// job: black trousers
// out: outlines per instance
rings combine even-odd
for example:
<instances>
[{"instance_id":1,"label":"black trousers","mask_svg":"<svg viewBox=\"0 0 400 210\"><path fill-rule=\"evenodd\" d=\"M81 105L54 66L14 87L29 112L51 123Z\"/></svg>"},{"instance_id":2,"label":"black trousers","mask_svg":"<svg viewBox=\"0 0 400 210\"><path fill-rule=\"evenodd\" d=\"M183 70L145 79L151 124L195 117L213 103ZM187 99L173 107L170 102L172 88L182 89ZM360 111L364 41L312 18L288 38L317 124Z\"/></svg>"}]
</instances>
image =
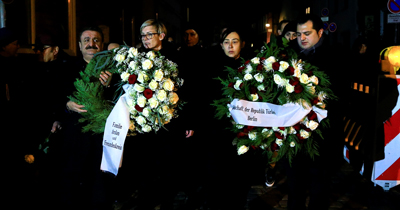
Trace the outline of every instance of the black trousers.
<instances>
[{"instance_id":1,"label":"black trousers","mask_svg":"<svg viewBox=\"0 0 400 210\"><path fill-rule=\"evenodd\" d=\"M327 168L320 157L317 157L313 160L305 154L298 154L294 159L291 164L285 159L286 171L288 178L288 185L289 189L288 198L288 210L297 210L310 209L321 210L328 209L329 205L329 196L328 198L329 190L328 191L329 185L328 172ZM310 198L307 209L306 207L306 200L309 195Z\"/></svg>"}]
</instances>

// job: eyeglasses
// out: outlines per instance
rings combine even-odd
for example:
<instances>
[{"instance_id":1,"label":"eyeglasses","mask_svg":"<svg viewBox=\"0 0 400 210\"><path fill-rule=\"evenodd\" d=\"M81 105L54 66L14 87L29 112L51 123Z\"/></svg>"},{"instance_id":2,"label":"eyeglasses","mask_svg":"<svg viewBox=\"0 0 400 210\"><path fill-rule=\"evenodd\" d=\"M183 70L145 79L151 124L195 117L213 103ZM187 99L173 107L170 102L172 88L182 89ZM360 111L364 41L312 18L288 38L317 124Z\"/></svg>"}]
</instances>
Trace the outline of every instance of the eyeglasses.
<instances>
[{"instance_id":1,"label":"eyeglasses","mask_svg":"<svg viewBox=\"0 0 400 210\"><path fill-rule=\"evenodd\" d=\"M40 51L41 52L43 52L47 49L53 46L42 46L44 47L36 48L33 49L35 52L36 53Z\"/></svg>"},{"instance_id":2,"label":"eyeglasses","mask_svg":"<svg viewBox=\"0 0 400 210\"><path fill-rule=\"evenodd\" d=\"M147 40L152 39L154 34L160 34L158 33L148 33L144 35L140 35L139 40L144 40L145 37Z\"/></svg>"}]
</instances>

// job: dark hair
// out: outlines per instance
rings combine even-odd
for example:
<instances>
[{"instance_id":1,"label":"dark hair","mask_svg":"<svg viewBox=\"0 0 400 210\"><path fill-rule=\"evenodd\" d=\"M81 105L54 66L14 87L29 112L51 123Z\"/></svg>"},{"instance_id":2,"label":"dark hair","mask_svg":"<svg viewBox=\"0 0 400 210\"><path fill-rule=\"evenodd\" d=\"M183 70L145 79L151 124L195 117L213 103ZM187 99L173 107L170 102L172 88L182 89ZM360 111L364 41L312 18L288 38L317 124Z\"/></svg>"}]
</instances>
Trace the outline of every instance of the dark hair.
<instances>
[{"instance_id":1,"label":"dark hair","mask_svg":"<svg viewBox=\"0 0 400 210\"><path fill-rule=\"evenodd\" d=\"M245 40L245 36L241 29L237 28L227 28L222 34L221 36L220 43L223 43L225 39L230 33L235 32L239 35L240 41L241 42L243 42Z\"/></svg>"},{"instance_id":2,"label":"dark hair","mask_svg":"<svg viewBox=\"0 0 400 210\"><path fill-rule=\"evenodd\" d=\"M312 14L305 14L298 17L297 21L297 25L306 23L307 21L311 21L313 24L313 30L314 28L317 32L321 29L323 29L323 23L320 17L316 15Z\"/></svg>"},{"instance_id":3,"label":"dark hair","mask_svg":"<svg viewBox=\"0 0 400 210\"><path fill-rule=\"evenodd\" d=\"M83 33L83 32L88 31L95 31L99 33L101 37L102 41L104 41L104 35L102 31L99 27L95 26L90 26L86 27L82 28L82 29L79 34L79 42L81 42L81 37Z\"/></svg>"},{"instance_id":4,"label":"dark hair","mask_svg":"<svg viewBox=\"0 0 400 210\"><path fill-rule=\"evenodd\" d=\"M285 23L289 23L291 21L287 20L283 20L279 22L278 25L278 30L281 30L283 24Z\"/></svg>"}]
</instances>

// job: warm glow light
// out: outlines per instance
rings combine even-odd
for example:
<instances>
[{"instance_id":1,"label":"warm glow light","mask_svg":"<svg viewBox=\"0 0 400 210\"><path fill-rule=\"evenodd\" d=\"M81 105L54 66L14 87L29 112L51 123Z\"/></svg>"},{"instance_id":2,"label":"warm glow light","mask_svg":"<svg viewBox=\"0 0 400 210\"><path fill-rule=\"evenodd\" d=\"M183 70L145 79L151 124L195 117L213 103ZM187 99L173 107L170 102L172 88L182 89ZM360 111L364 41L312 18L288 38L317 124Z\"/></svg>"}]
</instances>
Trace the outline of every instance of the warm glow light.
<instances>
[{"instance_id":1,"label":"warm glow light","mask_svg":"<svg viewBox=\"0 0 400 210\"><path fill-rule=\"evenodd\" d=\"M266 27L270 27L270 24L268 23L267 22Z\"/></svg>"},{"instance_id":2,"label":"warm glow light","mask_svg":"<svg viewBox=\"0 0 400 210\"><path fill-rule=\"evenodd\" d=\"M388 55L388 59L389 61L393 66L400 67L400 46L393 46L389 51Z\"/></svg>"}]
</instances>

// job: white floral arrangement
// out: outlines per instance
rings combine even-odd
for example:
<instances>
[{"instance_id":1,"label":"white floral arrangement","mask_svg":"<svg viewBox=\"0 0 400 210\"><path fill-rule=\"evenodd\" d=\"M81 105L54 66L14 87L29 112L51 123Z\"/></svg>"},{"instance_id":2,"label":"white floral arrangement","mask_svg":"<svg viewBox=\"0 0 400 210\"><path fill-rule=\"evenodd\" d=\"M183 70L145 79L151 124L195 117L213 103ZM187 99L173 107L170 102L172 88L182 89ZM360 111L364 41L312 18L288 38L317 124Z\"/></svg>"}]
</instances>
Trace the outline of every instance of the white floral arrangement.
<instances>
[{"instance_id":1,"label":"white floral arrangement","mask_svg":"<svg viewBox=\"0 0 400 210\"><path fill-rule=\"evenodd\" d=\"M330 83L326 74L315 66L297 59L297 54L290 49L283 48L271 43L271 46L265 45L257 55L257 56L247 61L243 60L242 65L237 69L227 67L227 78L219 78L223 86L223 97L213 102L217 109L216 118L221 119L227 117L231 119L231 125L227 125L230 130L236 134L233 144L237 145L237 151L238 155L244 154L251 148L255 149L259 148L267 152L270 157L274 151L278 151L278 156L275 161L285 156L290 160L296 155L298 151L303 151L307 153L312 157L319 154L316 139L323 138L320 126L325 127L329 127L327 119L318 122L317 115L313 110L295 125L287 127L257 127L246 125L237 124L233 119L229 110L229 105L234 99L245 100L255 102L264 102L279 105L292 104L299 104L308 109L309 108L315 106L320 109L326 109L327 99L335 99L336 97L329 87ZM319 135L321 138L314 138Z\"/></svg>"},{"instance_id":2,"label":"white floral arrangement","mask_svg":"<svg viewBox=\"0 0 400 210\"><path fill-rule=\"evenodd\" d=\"M124 46L114 49L115 54L114 59L117 63L117 67L121 77L124 88L127 94L126 103L130 113L130 124L129 133L147 133L151 131L156 132L166 124L170 122L172 118L178 117L177 110L183 103L179 98L176 92L183 84L183 79L178 77L178 73L177 64L167 59L158 53L153 51L145 52L138 52L137 48Z\"/></svg>"}]
</instances>

